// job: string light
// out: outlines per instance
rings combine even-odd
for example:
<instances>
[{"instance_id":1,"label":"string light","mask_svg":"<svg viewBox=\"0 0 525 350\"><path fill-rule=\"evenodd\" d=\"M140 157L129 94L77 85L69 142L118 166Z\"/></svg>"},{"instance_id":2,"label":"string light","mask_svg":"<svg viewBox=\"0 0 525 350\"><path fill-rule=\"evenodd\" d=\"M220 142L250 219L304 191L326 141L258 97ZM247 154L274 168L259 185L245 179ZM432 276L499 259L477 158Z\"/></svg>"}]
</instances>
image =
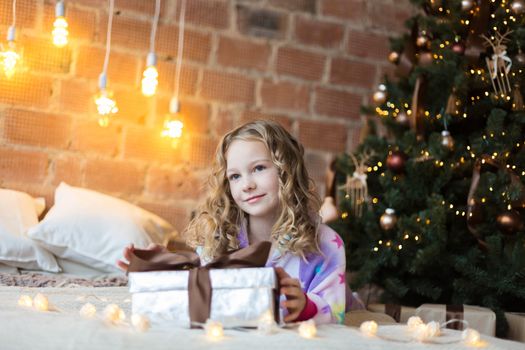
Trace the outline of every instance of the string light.
<instances>
[{"instance_id":1,"label":"string light","mask_svg":"<svg viewBox=\"0 0 525 350\"><path fill-rule=\"evenodd\" d=\"M103 70L99 77L99 92L95 95L94 99L99 117L99 126L106 127L109 125L110 117L119 111L113 96L112 91L107 89L107 69L109 61L110 48L111 44L111 33L114 4L114 0L109 0L109 15L107 31L106 50L103 68Z\"/></svg>"},{"instance_id":2,"label":"string light","mask_svg":"<svg viewBox=\"0 0 525 350\"><path fill-rule=\"evenodd\" d=\"M207 337L213 340L216 340L223 337L224 333L223 331L223 327L222 323L208 319L205 324L204 326L205 332Z\"/></svg>"},{"instance_id":3,"label":"string light","mask_svg":"<svg viewBox=\"0 0 525 350\"><path fill-rule=\"evenodd\" d=\"M65 8L63 0L59 0L55 7L55 14L56 18L53 24L52 36L54 45L61 48L67 45L69 32L68 31L68 24L65 18Z\"/></svg>"},{"instance_id":4,"label":"string light","mask_svg":"<svg viewBox=\"0 0 525 350\"><path fill-rule=\"evenodd\" d=\"M317 333L317 329L315 323L316 322L312 319L309 320L301 322L298 328L298 331L301 337L308 338L313 338L315 337Z\"/></svg>"},{"instance_id":5,"label":"string light","mask_svg":"<svg viewBox=\"0 0 525 350\"><path fill-rule=\"evenodd\" d=\"M19 68L21 64L22 55L21 51L17 47L15 40L15 36L16 32L15 28L16 20L16 0L13 0L13 6L12 10L13 18L12 25L8 28L7 39L7 43L4 48L2 45L1 56L1 64L5 75L8 79L12 78L15 73Z\"/></svg>"},{"instance_id":6,"label":"string light","mask_svg":"<svg viewBox=\"0 0 525 350\"><path fill-rule=\"evenodd\" d=\"M156 92L158 84L158 72L156 67L157 59L155 52L155 39L158 22L160 11L160 0L156 0L155 11L151 32L150 37L150 50L147 56L146 68L143 73L143 77L141 83L142 89L142 93L146 96L153 96Z\"/></svg>"},{"instance_id":7,"label":"string light","mask_svg":"<svg viewBox=\"0 0 525 350\"><path fill-rule=\"evenodd\" d=\"M181 6L179 22L179 26L178 47L176 69L174 92L169 105L169 113L165 118L162 133L161 131L161 136L171 139L171 144L174 148L178 146L179 141L182 136L182 131L184 126L182 117L180 114L180 108L179 95L180 83L181 67L183 50L185 19L186 0L181 0Z\"/></svg>"}]
</instances>

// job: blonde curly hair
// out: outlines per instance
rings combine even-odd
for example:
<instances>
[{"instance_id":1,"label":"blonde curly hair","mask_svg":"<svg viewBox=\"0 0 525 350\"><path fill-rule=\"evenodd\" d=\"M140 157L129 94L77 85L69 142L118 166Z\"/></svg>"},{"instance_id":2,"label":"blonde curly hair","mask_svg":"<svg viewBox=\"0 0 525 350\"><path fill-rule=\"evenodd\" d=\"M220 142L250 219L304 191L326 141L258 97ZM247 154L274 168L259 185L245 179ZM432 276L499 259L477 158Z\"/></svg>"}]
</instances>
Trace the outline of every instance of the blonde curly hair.
<instances>
[{"instance_id":1,"label":"blonde curly hair","mask_svg":"<svg viewBox=\"0 0 525 350\"><path fill-rule=\"evenodd\" d=\"M271 121L259 120L242 125L223 136L217 148L212 170L208 180L209 194L183 234L190 246L203 246L203 255L209 258L213 258L239 247L238 235L241 223L247 215L237 207L231 194L226 173L226 153L234 140L256 140L264 143L270 152L272 162L278 170L280 213L272 229L271 240L278 243L280 248L305 258L306 254L319 252L318 235L320 200L314 189L314 184L308 175L304 162L304 147L280 125Z\"/></svg>"}]
</instances>

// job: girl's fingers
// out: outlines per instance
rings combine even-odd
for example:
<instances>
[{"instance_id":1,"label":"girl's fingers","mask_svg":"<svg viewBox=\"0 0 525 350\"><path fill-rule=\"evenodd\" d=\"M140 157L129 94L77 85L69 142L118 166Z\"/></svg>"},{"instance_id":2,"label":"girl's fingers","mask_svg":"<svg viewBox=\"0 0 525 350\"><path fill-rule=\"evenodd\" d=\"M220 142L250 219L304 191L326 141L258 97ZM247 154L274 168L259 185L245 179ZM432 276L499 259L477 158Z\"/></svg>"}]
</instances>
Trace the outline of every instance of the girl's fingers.
<instances>
[{"instance_id":1,"label":"girl's fingers","mask_svg":"<svg viewBox=\"0 0 525 350\"><path fill-rule=\"evenodd\" d=\"M300 281L298 279L294 278L284 278L280 280L280 284L283 286L290 286L301 287Z\"/></svg>"},{"instance_id":2,"label":"girl's fingers","mask_svg":"<svg viewBox=\"0 0 525 350\"><path fill-rule=\"evenodd\" d=\"M116 262L118 267L122 270L126 272L128 270L129 266L130 265L120 260L116 260L118 261Z\"/></svg>"},{"instance_id":3,"label":"girl's fingers","mask_svg":"<svg viewBox=\"0 0 525 350\"><path fill-rule=\"evenodd\" d=\"M303 293L301 289L297 287L282 287L281 290L281 294L283 294L287 296L288 297L296 298L300 296Z\"/></svg>"}]
</instances>

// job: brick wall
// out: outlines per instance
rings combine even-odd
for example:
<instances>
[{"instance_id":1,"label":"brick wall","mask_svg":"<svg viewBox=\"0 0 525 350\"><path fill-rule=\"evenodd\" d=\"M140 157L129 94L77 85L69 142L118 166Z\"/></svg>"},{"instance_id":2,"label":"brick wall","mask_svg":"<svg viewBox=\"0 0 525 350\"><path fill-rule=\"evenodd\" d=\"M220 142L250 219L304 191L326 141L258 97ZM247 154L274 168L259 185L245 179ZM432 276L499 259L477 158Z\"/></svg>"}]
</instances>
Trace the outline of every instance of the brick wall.
<instances>
[{"instance_id":1,"label":"brick wall","mask_svg":"<svg viewBox=\"0 0 525 350\"><path fill-rule=\"evenodd\" d=\"M62 49L51 46L50 37L55 2L50 0L17 0L17 43L24 47L25 70L9 80L0 78L0 187L16 189L47 198L48 206L52 204L54 189L60 181L97 190L123 198L161 215L181 230L187 222L191 211L203 194L202 185L218 139L225 131L248 120L267 118L279 121L301 140L307 150L306 159L312 177L321 185L328 162L334 154L352 149L357 143L361 122L359 110L361 104L368 102L374 88L389 69L387 60L389 35L403 31L402 23L413 11L405 0L188 0L181 81L182 112L186 116L184 140L175 148L158 135L172 93L177 52L179 1L163 0L156 42L160 79L158 95L149 99L140 94L140 79L149 45L149 35L155 0L116 0L111 53L108 72L109 85L114 91L120 110L108 128L98 127L92 97L97 89L97 78L102 69L108 16L106 0L66 0L66 14L70 27L70 44ZM4 39L11 21L11 0L0 0L0 36Z\"/></svg>"}]
</instances>

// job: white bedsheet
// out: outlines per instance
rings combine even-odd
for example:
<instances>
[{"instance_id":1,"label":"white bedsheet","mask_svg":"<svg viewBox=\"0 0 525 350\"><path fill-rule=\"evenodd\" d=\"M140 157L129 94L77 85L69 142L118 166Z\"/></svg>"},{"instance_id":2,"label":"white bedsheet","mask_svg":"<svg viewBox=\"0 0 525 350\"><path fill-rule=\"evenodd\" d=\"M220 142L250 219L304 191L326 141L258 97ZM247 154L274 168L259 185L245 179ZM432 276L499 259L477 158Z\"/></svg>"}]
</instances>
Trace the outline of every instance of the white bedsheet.
<instances>
[{"instance_id":1,"label":"white bedsheet","mask_svg":"<svg viewBox=\"0 0 525 350\"><path fill-rule=\"evenodd\" d=\"M316 339L304 339L299 336L296 329L280 329L275 335L260 335L254 330L245 331L227 330L223 339L217 341L207 340L203 330L191 330L166 326L154 325L146 333L138 333L125 326L109 326L100 319L83 319L78 314L79 308L87 302L94 304L101 315L104 306L110 303L116 303L121 306L129 318L130 298L127 287L93 288L52 288L34 289L15 287L0 287L0 348L4 350L21 349L62 349L66 350L97 349L108 350L123 349L127 350L140 349L229 349L271 350L284 349L289 350L302 349L350 349L354 350L383 349L387 350L408 349L472 349L460 343L444 345L413 343L407 344L365 337L356 329L343 326L320 326ZM40 312L18 306L17 301L21 293L33 296L38 292L42 292L59 311L51 312ZM489 337L481 337L486 343L484 349L496 349L523 350L523 344ZM459 336L459 332L452 331L454 336Z\"/></svg>"}]
</instances>

